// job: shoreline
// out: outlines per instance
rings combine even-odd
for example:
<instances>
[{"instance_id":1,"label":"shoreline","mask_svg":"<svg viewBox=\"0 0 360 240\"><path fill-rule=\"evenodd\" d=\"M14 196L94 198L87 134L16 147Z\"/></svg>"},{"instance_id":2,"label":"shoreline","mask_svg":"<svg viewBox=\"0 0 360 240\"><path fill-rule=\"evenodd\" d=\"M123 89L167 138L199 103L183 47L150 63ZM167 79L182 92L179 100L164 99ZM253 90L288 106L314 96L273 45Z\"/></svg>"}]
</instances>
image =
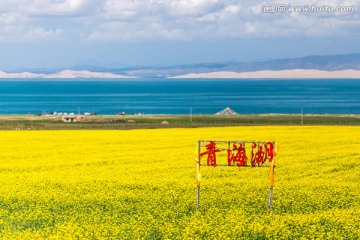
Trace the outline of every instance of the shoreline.
<instances>
[{"instance_id":1,"label":"shoreline","mask_svg":"<svg viewBox=\"0 0 360 240\"><path fill-rule=\"evenodd\" d=\"M357 77L286 77L282 76L274 77L229 77L225 75L217 76L201 76L203 77L195 76L185 76L163 77L137 78L0 78L0 82L145 82L158 81L165 82L188 81L239 81L324 81L322 80L331 81L341 81L343 80L356 81L360 80L360 70Z\"/></svg>"},{"instance_id":2,"label":"shoreline","mask_svg":"<svg viewBox=\"0 0 360 240\"><path fill-rule=\"evenodd\" d=\"M286 79L343 79L359 79L360 74L360 70L349 69L329 71L325 70L311 69L293 69L289 70L263 70L247 72L221 71L212 72L204 73L190 73L182 75L171 77L169 78L179 78L183 79L190 78L213 78L218 79L222 78L231 79Z\"/></svg>"},{"instance_id":3,"label":"shoreline","mask_svg":"<svg viewBox=\"0 0 360 240\"><path fill-rule=\"evenodd\" d=\"M77 130L88 129L99 130L103 129L112 130L143 129L172 128L188 128L211 127L242 126L282 126L294 126L301 125L308 126L313 125L360 126L360 114L276 114L270 113L268 114L252 114L220 115L198 114L191 115L177 114L157 114L135 115L81 115L81 120L74 122L64 122L60 116L49 115L17 114L0 114L0 130Z\"/></svg>"},{"instance_id":4,"label":"shoreline","mask_svg":"<svg viewBox=\"0 0 360 240\"><path fill-rule=\"evenodd\" d=\"M327 70L313 69L307 69L297 68L295 69L273 70L262 69L264 70L244 71L212 71L196 72L198 71L191 72L191 71L183 73L179 75L174 74L164 75L152 75L147 77L143 76L121 75L109 72L101 72L81 71L65 70L53 73L33 73L29 72L7 73L0 70L0 81L30 81L35 79L38 81L71 81L75 80L80 81L114 81L144 79L144 80L153 79L163 79L167 80L182 79L261 79L265 80L270 79L280 79L278 80L287 79L360 79L360 70L356 69Z\"/></svg>"}]
</instances>

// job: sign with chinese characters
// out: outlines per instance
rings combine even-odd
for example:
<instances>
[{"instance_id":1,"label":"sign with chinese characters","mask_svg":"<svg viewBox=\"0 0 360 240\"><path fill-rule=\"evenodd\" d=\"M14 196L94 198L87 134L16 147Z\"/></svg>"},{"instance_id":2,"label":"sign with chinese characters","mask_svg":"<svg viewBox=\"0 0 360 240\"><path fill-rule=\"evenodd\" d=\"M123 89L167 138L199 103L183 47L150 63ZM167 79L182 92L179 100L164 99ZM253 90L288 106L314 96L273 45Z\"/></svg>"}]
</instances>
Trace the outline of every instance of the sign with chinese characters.
<instances>
[{"instance_id":1,"label":"sign with chinese characters","mask_svg":"<svg viewBox=\"0 0 360 240\"><path fill-rule=\"evenodd\" d=\"M240 167L245 166L250 166L252 167L261 166L267 163L271 164L274 157L274 142L235 141L200 140L198 146L198 150L199 162L202 158L206 157L206 165L215 167L219 165L223 166L225 162L229 166L236 166ZM223 160L226 159L226 162Z\"/></svg>"},{"instance_id":2,"label":"sign with chinese characters","mask_svg":"<svg viewBox=\"0 0 360 240\"><path fill-rule=\"evenodd\" d=\"M275 158L279 150L279 145L274 142L240 141L207 140L199 140L195 153L195 160L197 167L197 175L196 179L197 191L197 195L196 208L199 209L200 197L200 189L201 175L200 166L226 166L249 167L269 167L270 181L270 190L268 206L270 210L272 206L272 199L274 180L274 176ZM201 160L205 158L207 163L202 165Z\"/></svg>"}]
</instances>

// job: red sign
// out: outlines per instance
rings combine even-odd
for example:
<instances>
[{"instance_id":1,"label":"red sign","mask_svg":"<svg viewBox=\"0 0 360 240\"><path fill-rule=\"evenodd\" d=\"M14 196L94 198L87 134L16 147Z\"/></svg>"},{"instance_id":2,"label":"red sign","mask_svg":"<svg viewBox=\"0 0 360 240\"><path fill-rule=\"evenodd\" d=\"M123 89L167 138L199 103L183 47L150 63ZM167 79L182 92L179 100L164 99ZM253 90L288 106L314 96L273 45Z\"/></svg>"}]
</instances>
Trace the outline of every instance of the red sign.
<instances>
[{"instance_id":1,"label":"red sign","mask_svg":"<svg viewBox=\"0 0 360 240\"><path fill-rule=\"evenodd\" d=\"M209 166L211 165L215 167L217 165L216 162L216 153L221 151L217 149L216 148L216 143L212 141L210 141L209 144L206 145L206 149L207 151L200 153L200 157L207 154L208 155L207 160L207 165Z\"/></svg>"},{"instance_id":2,"label":"red sign","mask_svg":"<svg viewBox=\"0 0 360 240\"><path fill-rule=\"evenodd\" d=\"M235 164L240 167L247 164L246 160L248 159L246 155L245 148L241 142L238 147L236 144L233 144L233 148L231 152L231 150L228 150L228 165L230 166L232 163Z\"/></svg>"},{"instance_id":3,"label":"red sign","mask_svg":"<svg viewBox=\"0 0 360 240\"><path fill-rule=\"evenodd\" d=\"M236 165L239 167L247 165L247 161L249 158L252 167L263 165L267 161L271 163L274 157L274 146L272 142L266 142L260 143L252 142L251 148L251 157L246 156L245 142L241 143L234 143L232 149L228 148L229 149L217 149L215 141L210 141L206 146L206 151L200 153L200 157L207 155L207 166L217 166L217 153L226 150L227 152L227 161L228 165Z\"/></svg>"}]
</instances>

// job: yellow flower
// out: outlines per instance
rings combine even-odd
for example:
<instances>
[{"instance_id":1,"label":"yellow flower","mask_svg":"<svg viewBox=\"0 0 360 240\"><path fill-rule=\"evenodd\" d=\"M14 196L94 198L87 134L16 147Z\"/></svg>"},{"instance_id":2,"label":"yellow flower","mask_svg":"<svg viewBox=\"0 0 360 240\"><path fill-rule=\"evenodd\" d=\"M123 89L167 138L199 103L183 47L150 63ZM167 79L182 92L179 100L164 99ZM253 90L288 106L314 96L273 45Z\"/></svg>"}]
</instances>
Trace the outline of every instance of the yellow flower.
<instances>
[{"instance_id":1,"label":"yellow flower","mask_svg":"<svg viewBox=\"0 0 360 240\"><path fill-rule=\"evenodd\" d=\"M360 200L360 161L359 142L360 128L353 126L340 127L332 126L259 126L186 129L160 129L117 131L0 131L0 239L292 239L360 239L360 211L358 207ZM274 141L282 145L276 160L275 177L272 214L267 209L267 200L269 192L269 170L261 168L217 167L201 167L201 196L200 209L196 212L196 165L194 161L194 147L199 139L217 139Z\"/></svg>"}]
</instances>

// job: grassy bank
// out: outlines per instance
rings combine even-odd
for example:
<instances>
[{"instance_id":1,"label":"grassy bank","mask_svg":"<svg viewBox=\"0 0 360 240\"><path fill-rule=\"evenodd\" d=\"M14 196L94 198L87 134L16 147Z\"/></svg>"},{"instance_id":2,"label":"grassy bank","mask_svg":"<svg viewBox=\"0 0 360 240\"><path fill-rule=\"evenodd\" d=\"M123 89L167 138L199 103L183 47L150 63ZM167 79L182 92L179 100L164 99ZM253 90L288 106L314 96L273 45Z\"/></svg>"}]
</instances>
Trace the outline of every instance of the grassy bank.
<instances>
[{"instance_id":1,"label":"grassy bank","mask_svg":"<svg viewBox=\"0 0 360 240\"><path fill-rule=\"evenodd\" d=\"M281 125L360 125L360 115L280 115L266 114L264 115L235 115L231 116L219 115L194 115L190 117L189 115L127 115L123 116L115 115L107 115L85 116L82 122L67 123L62 122L60 117L51 115L43 115L39 116L31 115L0 115L0 129L5 130L28 130L61 129L131 129L154 128L188 128L197 127L224 126Z\"/></svg>"}]
</instances>

